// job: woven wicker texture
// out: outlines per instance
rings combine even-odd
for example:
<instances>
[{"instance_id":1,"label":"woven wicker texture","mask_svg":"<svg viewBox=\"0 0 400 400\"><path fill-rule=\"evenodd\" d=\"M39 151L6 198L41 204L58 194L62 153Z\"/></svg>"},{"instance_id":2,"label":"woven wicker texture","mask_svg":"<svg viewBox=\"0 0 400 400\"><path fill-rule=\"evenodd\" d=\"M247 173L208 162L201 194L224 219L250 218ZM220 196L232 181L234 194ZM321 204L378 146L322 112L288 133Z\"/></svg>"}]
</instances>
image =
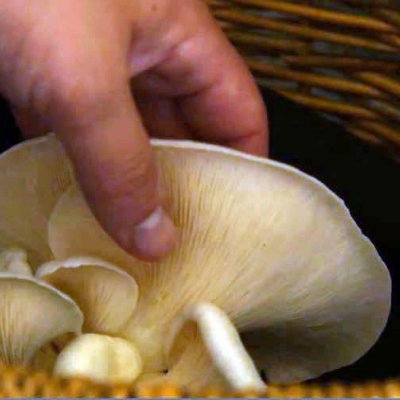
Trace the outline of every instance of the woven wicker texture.
<instances>
[{"instance_id":1,"label":"woven wicker texture","mask_svg":"<svg viewBox=\"0 0 400 400\"><path fill-rule=\"evenodd\" d=\"M261 85L269 87L296 102L313 109L340 122L348 131L371 143L382 146L396 157L400 156L400 3L394 0L207 0L229 37L244 56Z\"/></svg>"},{"instance_id":2,"label":"woven wicker texture","mask_svg":"<svg viewBox=\"0 0 400 400\"><path fill-rule=\"evenodd\" d=\"M54 378L44 373L22 368L8 368L0 365L0 397L18 398L25 397L43 397L92 398L123 398L142 397L146 398L165 397L195 397L199 398L240 397L305 398L336 398L340 397L357 398L391 398L400 397L400 383L395 381L379 382L372 382L364 385L356 384L347 385L338 383L332 383L325 385L308 384L283 387L271 386L266 394L257 396L253 393L239 393L225 392L217 388L210 388L200 392L190 392L169 384L161 386L149 386L143 385L133 389L127 386L121 386L111 387L96 385L84 380L76 379L67 380Z\"/></svg>"}]
</instances>

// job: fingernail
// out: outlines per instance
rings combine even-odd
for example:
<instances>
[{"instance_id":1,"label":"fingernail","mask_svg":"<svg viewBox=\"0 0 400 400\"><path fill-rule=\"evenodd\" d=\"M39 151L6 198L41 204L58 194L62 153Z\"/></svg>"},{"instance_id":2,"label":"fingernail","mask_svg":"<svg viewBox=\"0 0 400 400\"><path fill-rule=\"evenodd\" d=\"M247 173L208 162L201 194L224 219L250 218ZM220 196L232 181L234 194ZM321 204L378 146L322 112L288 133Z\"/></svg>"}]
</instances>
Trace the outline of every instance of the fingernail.
<instances>
[{"instance_id":1,"label":"fingernail","mask_svg":"<svg viewBox=\"0 0 400 400\"><path fill-rule=\"evenodd\" d=\"M134 245L135 249L140 256L146 259L159 259L169 254L176 246L178 239L178 231L173 222L163 209L162 207L158 207L154 212L141 223L134 228Z\"/></svg>"}]
</instances>

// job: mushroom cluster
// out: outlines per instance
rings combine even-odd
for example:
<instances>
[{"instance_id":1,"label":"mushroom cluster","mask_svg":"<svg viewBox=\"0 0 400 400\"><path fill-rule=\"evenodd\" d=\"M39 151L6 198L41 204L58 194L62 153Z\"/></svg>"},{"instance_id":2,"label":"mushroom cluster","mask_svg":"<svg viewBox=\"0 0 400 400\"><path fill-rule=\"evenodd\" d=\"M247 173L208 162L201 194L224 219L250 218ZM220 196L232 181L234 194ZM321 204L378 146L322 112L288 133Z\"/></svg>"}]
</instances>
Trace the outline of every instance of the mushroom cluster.
<instances>
[{"instance_id":1,"label":"mushroom cluster","mask_svg":"<svg viewBox=\"0 0 400 400\"><path fill-rule=\"evenodd\" d=\"M372 244L360 231L341 200L318 181L286 165L215 146L183 141L152 141L153 147L171 205L171 214L181 233L181 242L175 252L164 261L153 263L141 262L123 251L103 230L91 212L76 182L71 165L61 145L53 134L17 145L0 156L0 360L8 364L29 364L50 369L60 376L81 376L103 383L157 382L164 379L189 387L215 383L225 384L236 390L265 390L266 384L259 374L264 371L267 382L288 383L306 380L354 362L372 347L384 329L390 310L391 282L387 269Z\"/></svg>"}]
</instances>

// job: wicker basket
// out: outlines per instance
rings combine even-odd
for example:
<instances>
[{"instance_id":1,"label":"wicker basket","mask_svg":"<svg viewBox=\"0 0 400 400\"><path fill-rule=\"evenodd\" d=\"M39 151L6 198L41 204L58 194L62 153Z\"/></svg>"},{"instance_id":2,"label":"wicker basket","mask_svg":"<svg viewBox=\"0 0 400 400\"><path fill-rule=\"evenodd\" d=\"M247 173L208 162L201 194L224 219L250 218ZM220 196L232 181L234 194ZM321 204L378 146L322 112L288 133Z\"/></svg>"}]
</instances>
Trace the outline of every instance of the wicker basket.
<instances>
[{"instance_id":1,"label":"wicker basket","mask_svg":"<svg viewBox=\"0 0 400 400\"><path fill-rule=\"evenodd\" d=\"M392 0L207 0L229 37L246 58L260 85L270 88L296 102L313 109L339 122L351 133L373 144L381 146L400 159L400 3Z\"/></svg>"},{"instance_id":2,"label":"wicker basket","mask_svg":"<svg viewBox=\"0 0 400 400\"><path fill-rule=\"evenodd\" d=\"M113 387L96 385L85 380L75 379L68 380L55 378L45 373L23 368L8 368L0 366L0 397L15 398L33 397L40 398L58 397L69 398L131 398L135 397L154 398L178 397L182 398L212 398L225 397L236 398L245 397L300 398L377 398L393 398L400 397L400 383L395 381L379 382L371 382L367 384L353 384L331 383L324 385L311 384L295 385L284 387L270 386L268 392L263 395L251 393L236 393L226 392L218 388L209 388L201 392L193 392L168 384L161 386L149 386L143 385L138 387L120 386Z\"/></svg>"}]
</instances>

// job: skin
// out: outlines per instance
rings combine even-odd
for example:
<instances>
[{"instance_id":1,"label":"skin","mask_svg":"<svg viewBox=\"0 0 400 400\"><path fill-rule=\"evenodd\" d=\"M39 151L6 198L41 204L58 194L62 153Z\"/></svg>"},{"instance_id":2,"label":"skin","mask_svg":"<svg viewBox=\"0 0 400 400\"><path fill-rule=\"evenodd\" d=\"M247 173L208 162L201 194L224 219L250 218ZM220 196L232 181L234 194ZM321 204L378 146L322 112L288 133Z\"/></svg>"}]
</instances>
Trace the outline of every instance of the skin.
<instances>
[{"instance_id":1,"label":"skin","mask_svg":"<svg viewBox=\"0 0 400 400\"><path fill-rule=\"evenodd\" d=\"M96 217L110 235L128 252L145 260L159 259L170 253L176 245L179 235L167 213L167 206L149 142L149 137L190 139L215 143L259 155L265 155L267 151L266 113L260 94L246 66L217 25L202 0L0 0L0 92L11 104L26 138L48 131L54 131L63 143L72 161L80 185Z\"/></svg>"}]
</instances>

